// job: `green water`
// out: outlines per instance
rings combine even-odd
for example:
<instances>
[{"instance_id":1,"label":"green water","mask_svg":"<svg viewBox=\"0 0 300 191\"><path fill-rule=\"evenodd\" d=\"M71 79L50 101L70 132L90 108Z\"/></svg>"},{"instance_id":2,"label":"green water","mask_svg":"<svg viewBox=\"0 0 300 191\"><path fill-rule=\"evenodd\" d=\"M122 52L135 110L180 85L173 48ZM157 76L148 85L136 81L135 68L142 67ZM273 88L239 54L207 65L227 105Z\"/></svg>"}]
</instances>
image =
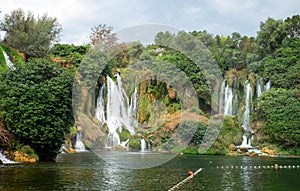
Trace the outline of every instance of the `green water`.
<instances>
[{"instance_id":1,"label":"green water","mask_svg":"<svg viewBox=\"0 0 300 191\"><path fill-rule=\"evenodd\" d=\"M157 167L145 169L128 169L120 168L112 162L106 162L98 157L94 153L88 152L87 153L71 154L63 154L59 155L56 162L50 163L0 165L0 190L4 191L8 190L15 191L32 190L30 191L40 190L79 190L124 191L128 190L137 191L162 191L167 190L182 180L187 177L187 171L191 170L195 171L201 167L205 169L198 174L191 180L180 187L180 190L198 190L235 191L250 190L265 191L300 190L300 168L292 168L292 166L300 165L300 159L292 158L243 157L211 156L192 156L190 155L178 156L167 163ZM278 170L272 169L268 169L267 166L272 166L276 163L286 167ZM118 153L115 153L115 158L119 157ZM245 166L249 167L246 170ZM291 168L288 168L290 164Z\"/></svg>"}]
</instances>

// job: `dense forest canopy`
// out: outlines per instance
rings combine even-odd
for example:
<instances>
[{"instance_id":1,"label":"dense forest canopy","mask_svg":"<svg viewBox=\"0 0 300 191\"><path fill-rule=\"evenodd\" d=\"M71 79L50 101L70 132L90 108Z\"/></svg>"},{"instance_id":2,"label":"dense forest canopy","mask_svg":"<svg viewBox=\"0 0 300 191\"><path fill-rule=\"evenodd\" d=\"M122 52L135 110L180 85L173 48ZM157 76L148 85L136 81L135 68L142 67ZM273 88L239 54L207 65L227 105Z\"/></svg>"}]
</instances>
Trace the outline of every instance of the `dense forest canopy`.
<instances>
[{"instance_id":1,"label":"dense forest canopy","mask_svg":"<svg viewBox=\"0 0 300 191\"><path fill-rule=\"evenodd\" d=\"M10 58L16 66L15 70L2 69L0 77L0 127L8 130L15 139L10 146L4 145L8 149L16 149L18 144L27 145L33 148L42 159L46 160L55 156L74 123L72 108L72 84L75 76L85 79L87 90L96 94L106 75L113 77L114 73L120 69L126 74L126 68L137 62L150 61L156 68L160 62L167 62L185 73L194 86L200 104L196 110L208 119L213 111L212 106L212 82L217 81L216 75L207 75L201 68L197 67L197 62L208 68L214 62L221 70L222 75L232 87L234 79L238 79L238 88L242 93L245 81L249 80L253 89L257 80L262 77L264 82L271 81L272 89L254 100L252 119L252 123L264 124L255 130L259 135L258 144L274 144L283 150L291 150L291 154L299 154L300 130L300 104L300 15L295 15L284 20L270 18L260 23L260 29L255 37L250 37L234 32L230 36L214 35L205 30L188 32L181 31L177 35L169 32L159 32L155 37L154 44L145 46L138 42L122 43L118 42L112 27L102 24L93 26L89 44L77 46L70 44L62 44L56 43L60 33L61 27L55 18L51 18L45 15L36 19L30 11L26 14L23 10L19 9L6 15L0 23L0 30L5 31L6 35L0 45L2 50L8 53ZM167 97L171 85L150 81L144 93L140 93L140 105L142 112L138 121L143 122L151 120L151 112L144 108L150 108L151 100L161 98L170 115L182 109L180 105L180 99ZM222 136L229 132L238 132L237 128L241 127L236 118L226 117L223 125ZM199 144L207 124L201 122L190 144L195 145ZM227 142L219 138L213 148L217 150L228 145L228 141L238 141L234 135L229 135ZM176 48L178 44L183 47L195 46L190 54L195 56L191 59L187 57L184 49ZM5 61L4 56L0 50L0 70ZM188 126L194 122L184 122L182 126ZM98 50L94 48L100 44L103 49ZM199 47L192 38L202 43ZM89 112L94 115L94 105ZM89 97L94 100L90 103L95 103L96 97ZM168 140L168 135L161 140L156 141ZM100 67L98 63L108 63ZM26 61L21 64L20 57ZM95 71L103 72L95 75ZM0 137L0 142L5 139Z\"/></svg>"}]
</instances>

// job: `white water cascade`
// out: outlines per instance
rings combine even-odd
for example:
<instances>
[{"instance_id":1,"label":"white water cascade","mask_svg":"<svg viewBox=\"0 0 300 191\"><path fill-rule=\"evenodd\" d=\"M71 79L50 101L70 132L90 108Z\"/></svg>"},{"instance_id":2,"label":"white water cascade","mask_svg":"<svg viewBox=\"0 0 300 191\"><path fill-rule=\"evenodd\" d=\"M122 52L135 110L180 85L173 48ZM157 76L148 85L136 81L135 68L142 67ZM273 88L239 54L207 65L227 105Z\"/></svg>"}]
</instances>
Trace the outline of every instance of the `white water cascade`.
<instances>
[{"instance_id":1,"label":"white water cascade","mask_svg":"<svg viewBox=\"0 0 300 191\"><path fill-rule=\"evenodd\" d=\"M222 83L219 95L219 106L218 111L219 109L219 114L223 114L224 112L224 99L225 85L225 79Z\"/></svg>"},{"instance_id":2,"label":"white water cascade","mask_svg":"<svg viewBox=\"0 0 300 191\"><path fill-rule=\"evenodd\" d=\"M79 152L86 151L86 149L83 142L82 141L82 131L79 131L76 135L76 139L75 146L74 146L76 151Z\"/></svg>"},{"instance_id":3,"label":"white water cascade","mask_svg":"<svg viewBox=\"0 0 300 191\"><path fill-rule=\"evenodd\" d=\"M105 86L100 88L99 95L97 101L96 115L97 119L102 123L100 124L106 124L108 128L108 135L107 140L106 147L110 148L117 145L124 145L120 140L119 136L117 132L122 132L123 128L125 128L129 131L131 135L135 134L135 130L138 124L137 119L137 89L135 89L130 101L129 100L122 86L121 78L119 74L116 74L117 82L116 84L108 75L107 78L107 102L105 107L104 100L104 90Z\"/></svg>"},{"instance_id":4,"label":"white water cascade","mask_svg":"<svg viewBox=\"0 0 300 191\"><path fill-rule=\"evenodd\" d=\"M264 89L264 91L268 91L271 87L271 84L270 80L265 84Z\"/></svg>"},{"instance_id":5,"label":"white water cascade","mask_svg":"<svg viewBox=\"0 0 300 191\"><path fill-rule=\"evenodd\" d=\"M251 143L251 137L246 137L248 136L244 134L243 137L242 144L238 147L243 148L252 148Z\"/></svg>"},{"instance_id":6,"label":"white water cascade","mask_svg":"<svg viewBox=\"0 0 300 191\"><path fill-rule=\"evenodd\" d=\"M224 105L225 103L224 110L224 115L232 116L232 112L233 96L233 92L231 86L230 88L228 82L225 88L225 94Z\"/></svg>"},{"instance_id":7,"label":"white water cascade","mask_svg":"<svg viewBox=\"0 0 300 191\"><path fill-rule=\"evenodd\" d=\"M141 144L141 152L145 152L146 150L146 141L143 139L142 138L140 142Z\"/></svg>"},{"instance_id":8,"label":"white water cascade","mask_svg":"<svg viewBox=\"0 0 300 191\"><path fill-rule=\"evenodd\" d=\"M245 86L245 108L242 119L242 126L245 131L253 132L252 128L250 126L250 114L251 110L252 94L252 89L249 82L250 81L246 81Z\"/></svg>"},{"instance_id":9,"label":"white water cascade","mask_svg":"<svg viewBox=\"0 0 300 191\"><path fill-rule=\"evenodd\" d=\"M263 86L262 88L263 84L263 78L261 77L257 80L256 85L257 97L259 97L263 92Z\"/></svg>"},{"instance_id":10,"label":"white water cascade","mask_svg":"<svg viewBox=\"0 0 300 191\"><path fill-rule=\"evenodd\" d=\"M219 101L219 113L224 113L224 115L232 116L233 114L233 91L231 87L230 88L228 82L225 88L225 86L226 80L224 80L221 87Z\"/></svg>"},{"instance_id":11,"label":"white water cascade","mask_svg":"<svg viewBox=\"0 0 300 191\"><path fill-rule=\"evenodd\" d=\"M12 161L5 157L2 153L2 151L0 151L0 162L1 160L3 164L13 164L18 163L13 161Z\"/></svg>"},{"instance_id":12,"label":"white water cascade","mask_svg":"<svg viewBox=\"0 0 300 191\"><path fill-rule=\"evenodd\" d=\"M257 97L258 97L263 93L269 90L271 86L270 79L263 87L263 78L261 77L257 80L256 85Z\"/></svg>"},{"instance_id":13,"label":"white water cascade","mask_svg":"<svg viewBox=\"0 0 300 191\"><path fill-rule=\"evenodd\" d=\"M3 51L3 53L7 67L12 70L16 69L15 68L13 64L10 60L8 55L7 55L5 51Z\"/></svg>"}]
</instances>

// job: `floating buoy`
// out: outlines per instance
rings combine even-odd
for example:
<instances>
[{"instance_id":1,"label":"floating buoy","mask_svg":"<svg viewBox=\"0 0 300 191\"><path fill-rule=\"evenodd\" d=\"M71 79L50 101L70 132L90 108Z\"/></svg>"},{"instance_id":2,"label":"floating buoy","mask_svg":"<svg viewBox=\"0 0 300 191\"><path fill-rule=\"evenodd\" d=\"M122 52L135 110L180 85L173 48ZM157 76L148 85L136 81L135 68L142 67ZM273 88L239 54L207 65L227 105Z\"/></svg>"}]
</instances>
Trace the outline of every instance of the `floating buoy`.
<instances>
[{"instance_id":1,"label":"floating buoy","mask_svg":"<svg viewBox=\"0 0 300 191\"><path fill-rule=\"evenodd\" d=\"M274 165L274 169L278 169L278 164L275 163Z\"/></svg>"},{"instance_id":2,"label":"floating buoy","mask_svg":"<svg viewBox=\"0 0 300 191\"><path fill-rule=\"evenodd\" d=\"M188 176L190 176L194 174L193 171L188 171Z\"/></svg>"}]
</instances>

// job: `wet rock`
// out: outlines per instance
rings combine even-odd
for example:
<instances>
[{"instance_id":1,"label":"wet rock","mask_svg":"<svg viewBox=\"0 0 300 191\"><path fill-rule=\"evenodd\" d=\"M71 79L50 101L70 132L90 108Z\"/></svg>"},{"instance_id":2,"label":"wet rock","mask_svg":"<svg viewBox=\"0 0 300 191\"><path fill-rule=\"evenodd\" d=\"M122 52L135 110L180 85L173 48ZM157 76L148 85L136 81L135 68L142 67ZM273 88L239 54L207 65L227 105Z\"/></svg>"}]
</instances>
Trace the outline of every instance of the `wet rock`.
<instances>
[{"instance_id":1,"label":"wet rock","mask_svg":"<svg viewBox=\"0 0 300 191\"><path fill-rule=\"evenodd\" d=\"M246 147L241 147L238 149L242 152L248 152L248 148Z\"/></svg>"},{"instance_id":2,"label":"wet rock","mask_svg":"<svg viewBox=\"0 0 300 191\"><path fill-rule=\"evenodd\" d=\"M238 147L233 144L230 144L229 148L231 152L232 151L237 151L238 148L236 148Z\"/></svg>"},{"instance_id":3,"label":"wet rock","mask_svg":"<svg viewBox=\"0 0 300 191\"><path fill-rule=\"evenodd\" d=\"M28 156L29 155L25 154L20 151L15 151L14 153L13 151L14 161L18 162L27 163L33 163L37 162L37 158Z\"/></svg>"},{"instance_id":4,"label":"wet rock","mask_svg":"<svg viewBox=\"0 0 300 191\"><path fill-rule=\"evenodd\" d=\"M252 151L253 152L248 152L244 155L249 156L258 156L258 154L257 153Z\"/></svg>"},{"instance_id":5,"label":"wet rock","mask_svg":"<svg viewBox=\"0 0 300 191\"><path fill-rule=\"evenodd\" d=\"M276 155L276 151L274 150L269 149L266 147L265 147L261 149L262 152L270 155Z\"/></svg>"}]
</instances>

